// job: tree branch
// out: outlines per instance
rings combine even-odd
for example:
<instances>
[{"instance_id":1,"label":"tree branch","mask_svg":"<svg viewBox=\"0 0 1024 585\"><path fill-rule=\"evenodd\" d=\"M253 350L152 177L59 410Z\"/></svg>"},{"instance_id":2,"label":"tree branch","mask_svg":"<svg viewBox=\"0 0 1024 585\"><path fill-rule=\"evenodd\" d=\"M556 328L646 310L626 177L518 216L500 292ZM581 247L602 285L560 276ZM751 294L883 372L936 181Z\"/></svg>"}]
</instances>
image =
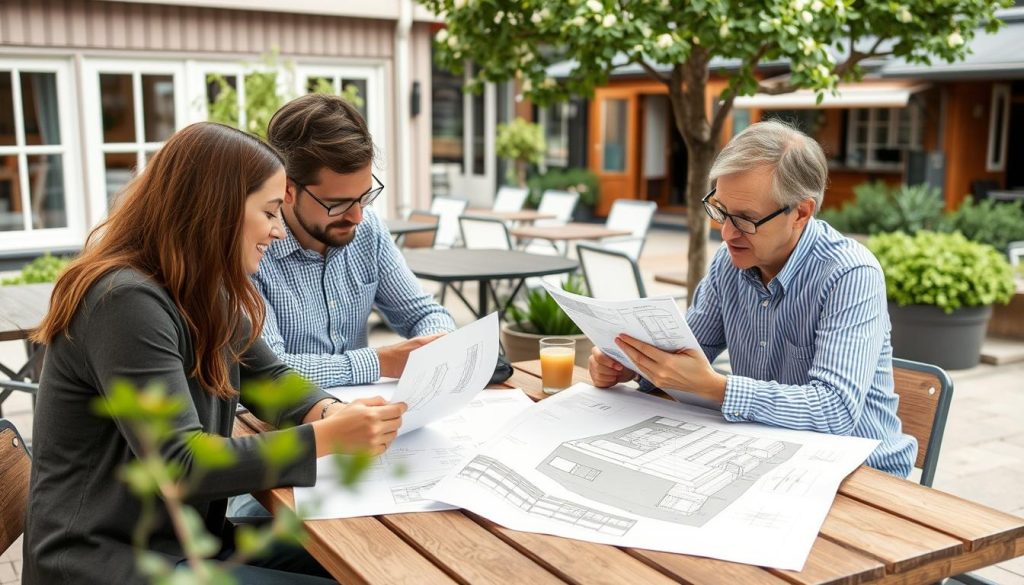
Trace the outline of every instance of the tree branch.
<instances>
[{"instance_id":1,"label":"tree branch","mask_svg":"<svg viewBox=\"0 0 1024 585\"><path fill-rule=\"evenodd\" d=\"M652 66L642 59L638 58L632 62L638 63L644 70L649 75L665 85L670 85L672 82L670 78L663 75L656 70Z\"/></svg>"}]
</instances>

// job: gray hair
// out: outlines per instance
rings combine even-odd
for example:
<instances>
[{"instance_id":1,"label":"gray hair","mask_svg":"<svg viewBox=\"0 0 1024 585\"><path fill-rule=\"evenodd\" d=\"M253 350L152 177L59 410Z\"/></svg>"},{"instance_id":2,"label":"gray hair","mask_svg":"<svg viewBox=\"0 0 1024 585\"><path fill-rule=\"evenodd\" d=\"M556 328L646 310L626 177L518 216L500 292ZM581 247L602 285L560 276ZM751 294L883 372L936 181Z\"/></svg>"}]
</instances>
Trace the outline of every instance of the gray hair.
<instances>
[{"instance_id":1,"label":"gray hair","mask_svg":"<svg viewBox=\"0 0 1024 585\"><path fill-rule=\"evenodd\" d=\"M780 121L771 120L752 124L732 139L722 150L717 157L710 172L710 179L714 181L723 176L746 172L762 166L772 167L771 195L780 206L796 207L804 199L814 199L816 212L820 210L827 182L827 160L821 147L816 141L800 131Z\"/></svg>"}]
</instances>

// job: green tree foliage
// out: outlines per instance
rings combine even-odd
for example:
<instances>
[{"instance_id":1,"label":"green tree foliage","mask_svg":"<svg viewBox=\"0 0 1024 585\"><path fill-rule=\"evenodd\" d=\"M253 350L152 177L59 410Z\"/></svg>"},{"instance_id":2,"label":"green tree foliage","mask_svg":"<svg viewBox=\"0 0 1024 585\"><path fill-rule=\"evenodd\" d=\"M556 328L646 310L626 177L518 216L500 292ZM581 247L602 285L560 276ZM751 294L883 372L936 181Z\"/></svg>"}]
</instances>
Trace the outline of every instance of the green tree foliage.
<instances>
[{"instance_id":1,"label":"green tree foliage","mask_svg":"<svg viewBox=\"0 0 1024 585\"><path fill-rule=\"evenodd\" d=\"M542 128L539 124L532 123L520 118L515 118L511 123L498 124L495 148L498 156L513 161L515 165L515 179L519 187L526 187L527 166L531 163L537 164L541 162L546 149L545 141Z\"/></svg>"},{"instance_id":2,"label":"green tree foliage","mask_svg":"<svg viewBox=\"0 0 1024 585\"><path fill-rule=\"evenodd\" d=\"M1013 272L1006 258L992 246L971 241L959 233L944 233L922 230L913 235L898 232L875 235L870 238L867 245L878 259L884 271L888 299L899 305L933 305L949 313L961 307L983 306L1010 301L1015 291Z\"/></svg>"},{"instance_id":3,"label":"green tree foliage","mask_svg":"<svg viewBox=\"0 0 1024 585\"><path fill-rule=\"evenodd\" d=\"M207 531L197 511L184 502L206 472L234 467L236 460L224 437L202 432L193 433L186 442L192 455L193 469L187 478L181 465L163 460L158 447L171 436L173 420L187 407L184 400L168 394L162 386L153 384L141 389L125 381L116 382L108 394L93 401L93 409L98 415L116 419L138 439L141 449L136 458L121 467L118 477L142 503L142 510L132 537L139 572L156 585L232 585L237 582L225 569L226 564L241 563L264 554L276 542L302 543L305 537L300 516L283 505L276 510L273 522L266 527L238 526L235 536L236 553L224 564L206 560L220 550L221 542ZM303 400L310 389L310 383L293 374L277 380L250 384L244 390L250 403L269 418ZM148 545L157 517L156 506L162 504L167 509L188 564L187 570L171 565L165 556L150 551ZM266 436L260 444L261 455L267 463L271 483L279 471L303 453L293 433L280 433ZM351 488L369 466L373 457L364 452L351 455L335 455L342 487Z\"/></svg>"},{"instance_id":4,"label":"green tree foliage","mask_svg":"<svg viewBox=\"0 0 1024 585\"><path fill-rule=\"evenodd\" d=\"M534 175L527 181L530 191L527 205L533 208L537 207L545 190L560 190L579 193L579 204L594 208L598 200L600 191L598 178L591 170L583 168L574 168L560 169L554 168L541 175Z\"/></svg>"},{"instance_id":5,"label":"green tree foliage","mask_svg":"<svg viewBox=\"0 0 1024 585\"><path fill-rule=\"evenodd\" d=\"M720 0L420 0L424 5L445 18L447 26L435 38L439 65L460 74L468 62L476 63L473 89L483 82L521 78L524 95L541 105L575 94L590 95L594 87L605 84L611 71L620 64L634 63L667 87L675 125L687 146L689 171L687 194L688 208L699 212L687 214L690 238L688 282L692 291L704 273L707 222L699 201L708 189L708 175L724 125L737 95L749 95L761 91L778 94L805 87L823 93L835 90L840 79L858 79L864 59L892 55L916 63L928 63L934 58L952 61L963 58L978 26L994 32L1000 24L994 10L1011 4L1010 0ZM770 85L754 76L760 63L788 61L791 72L784 82ZM547 67L568 55L575 63L567 78L557 81L546 76ZM713 59L720 59L714 71L729 83L721 96L707 96L708 79ZM708 97L714 97L718 107L710 108Z\"/></svg>"}]
</instances>

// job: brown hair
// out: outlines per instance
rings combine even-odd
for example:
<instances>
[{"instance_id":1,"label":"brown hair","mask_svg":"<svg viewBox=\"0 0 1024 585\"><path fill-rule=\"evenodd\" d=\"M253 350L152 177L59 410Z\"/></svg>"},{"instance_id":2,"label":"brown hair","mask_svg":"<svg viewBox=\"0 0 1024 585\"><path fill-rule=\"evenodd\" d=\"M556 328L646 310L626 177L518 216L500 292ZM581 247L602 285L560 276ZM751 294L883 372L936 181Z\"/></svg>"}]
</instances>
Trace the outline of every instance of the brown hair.
<instances>
[{"instance_id":1,"label":"brown hair","mask_svg":"<svg viewBox=\"0 0 1024 585\"><path fill-rule=\"evenodd\" d=\"M223 399L233 395L224 358L226 348L236 361L260 334L265 314L264 304L243 266L241 236L246 198L283 166L280 157L263 142L234 128L202 121L176 132L151 159L143 172L126 186L110 216L90 233L82 254L72 262L56 282L46 317L32 338L39 343L51 343L61 332L70 338L69 328L78 309L91 286L112 270L128 267L145 274L166 289L187 324L194 348L194 376L207 391ZM237 348L237 332L242 324L243 311L252 324L245 345Z\"/></svg>"},{"instance_id":2,"label":"brown hair","mask_svg":"<svg viewBox=\"0 0 1024 585\"><path fill-rule=\"evenodd\" d=\"M269 123L267 132L268 142L284 157L287 177L303 185L314 184L321 169L325 168L340 174L350 174L364 168L372 162L374 157L374 146L365 121L357 109L339 96L320 94L310 94L292 100L276 112Z\"/></svg>"}]
</instances>

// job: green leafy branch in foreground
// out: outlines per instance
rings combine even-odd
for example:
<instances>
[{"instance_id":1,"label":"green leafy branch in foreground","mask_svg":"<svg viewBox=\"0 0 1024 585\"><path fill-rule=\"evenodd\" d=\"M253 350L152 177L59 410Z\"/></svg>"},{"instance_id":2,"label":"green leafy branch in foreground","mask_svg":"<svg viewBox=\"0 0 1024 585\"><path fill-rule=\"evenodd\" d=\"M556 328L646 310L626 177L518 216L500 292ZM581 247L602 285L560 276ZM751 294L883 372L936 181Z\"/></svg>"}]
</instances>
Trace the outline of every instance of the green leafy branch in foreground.
<instances>
[{"instance_id":1,"label":"green leafy branch in foreground","mask_svg":"<svg viewBox=\"0 0 1024 585\"><path fill-rule=\"evenodd\" d=\"M285 506L276 508L273 523L264 527L245 525L236 527L234 554L224 562L208 560L221 549L220 539L209 533L196 509L186 503L190 494L208 472L230 469L238 462L225 437L201 432L194 433L185 440L192 456L192 470L187 476L181 464L164 460L159 447L174 436L173 421L186 407L185 399L168 394L163 386L153 383L141 389L126 381L117 381L107 395L94 400L93 409L98 415L116 419L136 438L140 448L135 459L121 467L117 476L141 502L141 512L133 534L132 543L140 573L155 585L228 585L236 583L229 569L265 554L275 543L286 542L301 545L305 538L300 515ZM296 374L276 380L249 384L245 389L246 401L268 419L302 401L310 390L310 384ZM268 468L267 484L272 486L281 470L303 454L295 433L274 433L262 437L259 450ZM148 542L158 522L157 499L162 500L188 565L187 569L174 567L165 556L149 551ZM374 458L366 451L332 457L338 468L339 484L350 489L369 467Z\"/></svg>"}]
</instances>

